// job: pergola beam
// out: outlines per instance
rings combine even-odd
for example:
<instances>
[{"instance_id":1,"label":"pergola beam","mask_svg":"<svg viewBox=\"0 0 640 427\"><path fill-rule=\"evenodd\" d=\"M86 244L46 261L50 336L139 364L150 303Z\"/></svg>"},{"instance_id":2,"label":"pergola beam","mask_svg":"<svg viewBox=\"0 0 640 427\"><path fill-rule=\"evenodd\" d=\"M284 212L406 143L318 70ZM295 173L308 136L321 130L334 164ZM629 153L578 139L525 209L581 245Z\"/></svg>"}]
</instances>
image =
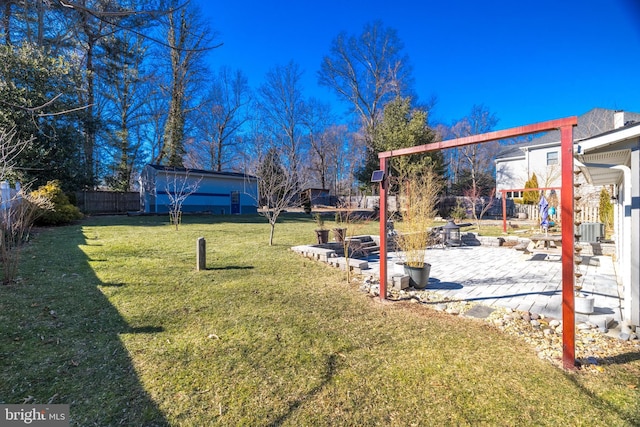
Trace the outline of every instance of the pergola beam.
<instances>
[{"instance_id":1,"label":"pergola beam","mask_svg":"<svg viewBox=\"0 0 640 427\"><path fill-rule=\"evenodd\" d=\"M559 119L497 131L448 140L383 152L378 153L378 157L381 159L428 152L450 148L455 148L468 145L506 139L525 135L559 129L568 126L575 126L577 123L577 117L568 117L570 118Z\"/></svg>"},{"instance_id":2,"label":"pergola beam","mask_svg":"<svg viewBox=\"0 0 640 427\"><path fill-rule=\"evenodd\" d=\"M561 166L562 176L561 199L562 243L562 306L563 328L563 366L567 369L573 369L575 365L575 323L574 300L574 234L573 219L574 213L573 194L573 126L577 126L577 116L559 119L487 133L384 152L379 153L380 169L384 171L384 175L387 178L388 160L393 157L422 153L511 138L536 133L560 129L561 137ZM387 276L387 206L388 192L386 178L380 184L380 300L386 299Z\"/></svg>"}]
</instances>

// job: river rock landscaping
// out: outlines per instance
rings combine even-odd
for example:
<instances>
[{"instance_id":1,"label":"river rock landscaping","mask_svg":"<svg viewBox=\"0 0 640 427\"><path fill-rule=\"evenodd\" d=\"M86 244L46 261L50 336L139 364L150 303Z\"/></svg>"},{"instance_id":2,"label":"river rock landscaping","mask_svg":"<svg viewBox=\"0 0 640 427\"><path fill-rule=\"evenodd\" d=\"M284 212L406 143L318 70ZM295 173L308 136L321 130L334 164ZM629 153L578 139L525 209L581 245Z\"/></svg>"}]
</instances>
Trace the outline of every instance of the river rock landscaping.
<instances>
[{"instance_id":1,"label":"river rock landscaping","mask_svg":"<svg viewBox=\"0 0 640 427\"><path fill-rule=\"evenodd\" d=\"M479 319L494 326L507 334L521 338L542 359L547 360L558 367L562 367L562 321L531 312L522 312L500 307L489 307L463 300L453 300L434 291L409 288L404 290L393 289L389 292L388 301L421 305L428 309L432 309L450 314ZM619 362L619 359L627 354L640 352L640 341L637 334L624 325L613 335L609 334L608 325L599 326L589 322L578 322L576 326L576 364L585 372L597 373L605 370L607 365ZM370 276L354 279L361 281L359 289L377 299L379 295L379 279Z\"/></svg>"}]
</instances>

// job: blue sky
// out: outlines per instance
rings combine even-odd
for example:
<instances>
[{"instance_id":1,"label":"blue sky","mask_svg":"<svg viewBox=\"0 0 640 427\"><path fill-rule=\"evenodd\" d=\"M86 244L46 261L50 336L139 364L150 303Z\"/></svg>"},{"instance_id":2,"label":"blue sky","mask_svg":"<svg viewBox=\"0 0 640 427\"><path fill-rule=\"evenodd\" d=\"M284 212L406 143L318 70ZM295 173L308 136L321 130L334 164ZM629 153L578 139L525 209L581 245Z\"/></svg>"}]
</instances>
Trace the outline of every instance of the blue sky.
<instances>
[{"instance_id":1,"label":"blue sky","mask_svg":"<svg viewBox=\"0 0 640 427\"><path fill-rule=\"evenodd\" d=\"M317 73L323 56L328 54L332 40L342 31L359 35L365 23L377 20L397 30L413 68L416 93L425 102L434 94L438 101L430 119L447 124L468 114L474 104L485 104L499 119L496 130L580 114L597 107L640 112L640 0L542 0L518 2L500 0L396 1L303 0L291 1L246 0L228 1L196 0L202 9L204 17L219 34L217 40L225 44L211 54L210 64L213 69L225 65L243 70L253 88L262 84L265 73L272 67L294 61L305 71L303 81L305 93L334 103L337 111L344 109L328 89L317 85Z\"/></svg>"}]
</instances>

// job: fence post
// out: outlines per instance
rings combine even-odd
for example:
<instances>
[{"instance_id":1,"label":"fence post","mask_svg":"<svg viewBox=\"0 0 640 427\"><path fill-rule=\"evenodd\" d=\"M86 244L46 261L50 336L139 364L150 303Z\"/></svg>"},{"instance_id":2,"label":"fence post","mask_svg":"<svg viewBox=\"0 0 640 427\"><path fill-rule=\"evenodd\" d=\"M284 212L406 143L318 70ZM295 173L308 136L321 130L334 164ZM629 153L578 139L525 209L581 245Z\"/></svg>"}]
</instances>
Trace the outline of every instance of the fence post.
<instances>
[{"instance_id":1,"label":"fence post","mask_svg":"<svg viewBox=\"0 0 640 427\"><path fill-rule=\"evenodd\" d=\"M197 246L196 250L197 256L197 271L206 270L206 242L204 237L199 237L197 240Z\"/></svg>"}]
</instances>

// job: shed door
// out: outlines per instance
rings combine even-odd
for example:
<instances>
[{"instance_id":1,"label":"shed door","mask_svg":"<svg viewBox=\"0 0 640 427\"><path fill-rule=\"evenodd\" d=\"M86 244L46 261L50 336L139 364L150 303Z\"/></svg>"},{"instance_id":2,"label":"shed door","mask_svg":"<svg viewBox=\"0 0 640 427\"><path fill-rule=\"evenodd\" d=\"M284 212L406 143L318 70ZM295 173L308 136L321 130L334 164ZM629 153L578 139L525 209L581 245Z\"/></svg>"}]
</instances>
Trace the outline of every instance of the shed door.
<instances>
[{"instance_id":1,"label":"shed door","mask_svg":"<svg viewBox=\"0 0 640 427\"><path fill-rule=\"evenodd\" d=\"M231 192L231 214L240 214L240 192L238 191L235 191Z\"/></svg>"}]
</instances>

